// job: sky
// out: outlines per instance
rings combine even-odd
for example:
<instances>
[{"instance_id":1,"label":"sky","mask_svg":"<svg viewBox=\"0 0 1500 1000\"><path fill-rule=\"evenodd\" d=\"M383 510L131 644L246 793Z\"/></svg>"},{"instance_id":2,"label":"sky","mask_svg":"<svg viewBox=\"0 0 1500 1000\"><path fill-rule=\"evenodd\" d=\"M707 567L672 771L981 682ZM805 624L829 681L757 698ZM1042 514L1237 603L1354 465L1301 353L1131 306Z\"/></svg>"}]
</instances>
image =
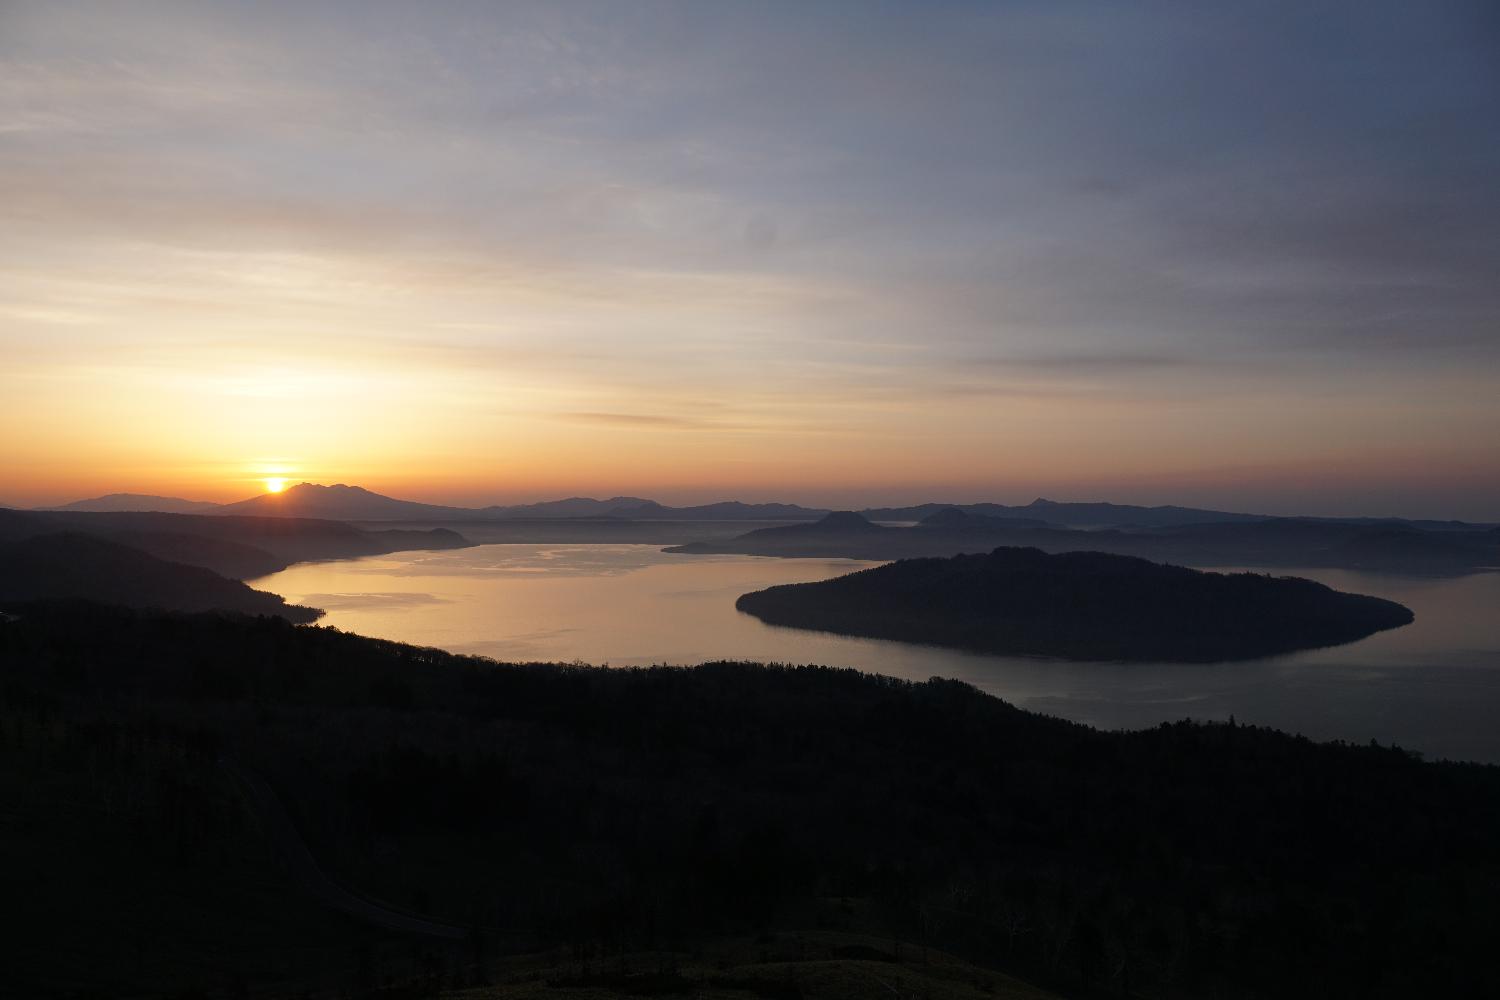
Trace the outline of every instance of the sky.
<instances>
[{"instance_id":1,"label":"sky","mask_svg":"<svg viewBox=\"0 0 1500 1000\"><path fill-rule=\"evenodd\" d=\"M31 506L122 490L228 501L262 492L264 477L357 484L410 499L477 504L584 494L851 504L951 500L1105 499L1294 513L1500 518L1500 13L1495 3L1199 3L36 3L0 1L0 502Z\"/></svg>"}]
</instances>

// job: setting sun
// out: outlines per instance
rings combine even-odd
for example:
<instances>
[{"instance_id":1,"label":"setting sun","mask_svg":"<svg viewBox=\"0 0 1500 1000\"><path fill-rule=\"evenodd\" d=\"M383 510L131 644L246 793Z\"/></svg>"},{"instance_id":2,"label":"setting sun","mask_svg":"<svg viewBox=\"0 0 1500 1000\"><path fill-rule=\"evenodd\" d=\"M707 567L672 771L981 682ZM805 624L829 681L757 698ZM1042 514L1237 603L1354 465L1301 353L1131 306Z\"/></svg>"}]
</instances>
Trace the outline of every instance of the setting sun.
<instances>
[{"instance_id":1,"label":"setting sun","mask_svg":"<svg viewBox=\"0 0 1500 1000\"><path fill-rule=\"evenodd\" d=\"M284 478L266 478L264 482L268 492L273 493L280 493L287 487L287 480Z\"/></svg>"}]
</instances>

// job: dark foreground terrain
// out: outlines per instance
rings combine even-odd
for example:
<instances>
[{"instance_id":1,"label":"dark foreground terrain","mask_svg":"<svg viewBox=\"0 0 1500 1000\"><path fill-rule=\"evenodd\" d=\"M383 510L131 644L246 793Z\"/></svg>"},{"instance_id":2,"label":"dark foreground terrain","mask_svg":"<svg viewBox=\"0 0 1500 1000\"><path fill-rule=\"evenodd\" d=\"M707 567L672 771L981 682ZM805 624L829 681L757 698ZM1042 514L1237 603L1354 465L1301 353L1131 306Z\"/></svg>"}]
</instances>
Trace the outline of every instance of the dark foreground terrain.
<instances>
[{"instance_id":1,"label":"dark foreground terrain","mask_svg":"<svg viewBox=\"0 0 1500 1000\"><path fill-rule=\"evenodd\" d=\"M1395 748L1322 744L1249 726L1178 724L1136 733L1106 733L1021 711L957 682L910 683L838 670L729 664L634 670L505 665L264 618L154 614L76 604L12 606L0 626L0 831L9 922L3 993L20 996L423 996L474 986L482 996L897 996L1384 997L1497 995L1500 976L1492 949L1500 912L1500 768L1420 761Z\"/></svg>"},{"instance_id":2,"label":"dark foreground terrain","mask_svg":"<svg viewBox=\"0 0 1500 1000\"><path fill-rule=\"evenodd\" d=\"M1218 574L1092 551L1050 555L1035 548L997 548L989 554L904 560L824 581L776 586L740 596L735 607L771 624L967 649L1001 655L1037 655L1074 659L1203 662L1251 658L1348 642L1413 621L1410 610L1389 600L1340 592L1310 580L1245 573Z\"/></svg>"}]
</instances>

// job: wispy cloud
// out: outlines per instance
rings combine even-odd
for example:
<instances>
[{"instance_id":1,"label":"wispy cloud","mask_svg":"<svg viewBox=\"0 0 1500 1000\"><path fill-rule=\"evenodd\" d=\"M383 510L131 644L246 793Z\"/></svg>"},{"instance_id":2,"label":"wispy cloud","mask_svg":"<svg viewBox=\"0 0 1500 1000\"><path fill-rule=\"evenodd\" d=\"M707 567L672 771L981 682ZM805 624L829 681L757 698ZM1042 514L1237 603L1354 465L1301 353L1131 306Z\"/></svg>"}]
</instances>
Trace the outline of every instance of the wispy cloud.
<instances>
[{"instance_id":1,"label":"wispy cloud","mask_svg":"<svg viewBox=\"0 0 1500 1000\"><path fill-rule=\"evenodd\" d=\"M688 430L722 430L727 425L716 421L655 414L598 412L573 412L556 414L557 419L572 422L613 427Z\"/></svg>"},{"instance_id":2,"label":"wispy cloud","mask_svg":"<svg viewBox=\"0 0 1500 1000\"><path fill-rule=\"evenodd\" d=\"M872 467L1055 466L1010 434L1021 423L1058 429L1045 446L1083 460L1177 433L1177 454L1141 446L1139 462L1185 461L1243 433L1252 399L1275 395L1303 427L1282 449L1342 453L1420 425L1430 437L1500 435L1500 402L1450 408L1455 385L1485 396L1500 365L1500 131L1493 17L1474 6L1364 2L1148 12L1109 3L782 8L685 4L307 5L278 2L176 6L16 2L0 7L0 301L0 434L30 441L35 413L53 408L71 443L105 435L126 413L159 411L163 435L215 385L234 397L234 372L304 371L263 385L285 415L227 409L188 449L217 438L251 449L257 416L287 437L254 445L256 453L289 452L298 420L315 420L320 385L365 386L374 399L343 391L345 431L395 424L464 450L521 426L538 444L511 459L597 461L589 429L629 430L666 463L738 469L790 454L798 429L811 443L795 460L815 472L857 454ZM850 450L855 436L902 444L893 458ZM1322 417L1329 409L1360 413L1361 423ZM51 468L39 443L27 468Z\"/></svg>"}]
</instances>

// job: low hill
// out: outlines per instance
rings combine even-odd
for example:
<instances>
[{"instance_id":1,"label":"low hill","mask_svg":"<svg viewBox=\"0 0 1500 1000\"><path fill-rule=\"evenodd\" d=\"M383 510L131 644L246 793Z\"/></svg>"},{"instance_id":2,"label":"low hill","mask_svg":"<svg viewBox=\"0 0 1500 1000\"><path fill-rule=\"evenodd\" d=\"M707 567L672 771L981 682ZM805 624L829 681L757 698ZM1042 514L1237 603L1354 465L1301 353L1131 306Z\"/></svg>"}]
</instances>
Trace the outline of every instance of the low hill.
<instances>
[{"instance_id":1,"label":"low hill","mask_svg":"<svg viewBox=\"0 0 1500 1000\"><path fill-rule=\"evenodd\" d=\"M603 500L585 497L574 497L557 500L515 505L494 505L470 512L496 518L515 518L560 519L628 516L627 512L638 511L654 512L663 508L654 501L637 497L617 496Z\"/></svg>"},{"instance_id":2,"label":"low hill","mask_svg":"<svg viewBox=\"0 0 1500 1000\"><path fill-rule=\"evenodd\" d=\"M171 561L200 566L234 579L247 579L273 572L297 562L358 557L408 549L439 549L463 547L472 544L461 535L448 529L414 530L370 530L335 521L311 519L179 514L148 512L70 512L0 511L0 542L62 532L81 533L122 543Z\"/></svg>"},{"instance_id":3,"label":"low hill","mask_svg":"<svg viewBox=\"0 0 1500 1000\"><path fill-rule=\"evenodd\" d=\"M1006 654L1097 660L1145 660L1201 662L1251 658L1351 641L1413 621L1411 611L1391 601L1339 592L1313 581L1248 574L1216 574L1090 551L1053 556L1034 548L998 548L988 554L902 561L821 582L777 586L741 596L735 607L771 624Z\"/></svg>"},{"instance_id":4,"label":"low hill","mask_svg":"<svg viewBox=\"0 0 1500 1000\"><path fill-rule=\"evenodd\" d=\"M1034 537L1025 533L1048 529L1043 523L1034 520L983 516L949 507L938 510L913 527L898 527L874 523L862 514L848 511L830 513L818 521L761 528L732 538L693 542L667 548L666 552L688 554L742 554L800 558L842 558L884 560L986 551L1005 540ZM1085 536L1089 533L1050 529L1063 537Z\"/></svg>"},{"instance_id":5,"label":"low hill","mask_svg":"<svg viewBox=\"0 0 1500 1000\"><path fill-rule=\"evenodd\" d=\"M1183 525L1159 528L1083 530L1060 527L1033 519L991 516L951 507L929 512L915 527L874 526L876 531L850 532L825 521L749 532L734 538L684 543L666 551L687 554L729 554L886 560L982 553L999 546L1024 546L1051 552L1093 551L1196 566L1322 567L1423 574L1462 574L1500 565L1500 534L1477 530L1425 530L1407 522L1358 523L1286 518Z\"/></svg>"},{"instance_id":6,"label":"low hill","mask_svg":"<svg viewBox=\"0 0 1500 1000\"><path fill-rule=\"evenodd\" d=\"M85 499L46 509L58 511L103 512L146 511L176 513L209 513L221 505L212 502L187 500L182 498L125 493L116 493L94 498Z\"/></svg>"},{"instance_id":7,"label":"low hill","mask_svg":"<svg viewBox=\"0 0 1500 1000\"><path fill-rule=\"evenodd\" d=\"M1042 529L1051 526L1041 519L1017 517L999 517L975 513L948 506L920 520L916 526L929 532L944 531L980 532L990 531L1011 532L1021 528Z\"/></svg>"},{"instance_id":8,"label":"low hill","mask_svg":"<svg viewBox=\"0 0 1500 1000\"><path fill-rule=\"evenodd\" d=\"M905 507L870 508L861 512L874 520L921 521L942 510L951 509L978 516L1007 519L1027 519L1065 527L1093 529L1108 527L1161 527L1200 523L1246 522L1266 519L1265 515L1241 513L1166 505L1151 507L1103 502L1060 502L1038 497L1027 505L1007 505L994 503L948 504L929 503Z\"/></svg>"},{"instance_id":9,"label":"low hill","mask_svg":"<svg viewBox=\"0 0 1500 1000\"><path fill-rule=\"evenodd\" d=\"M890 545L899 543L904 530L875 524L860 514L852 511L830 512L817 521L760 528L734 538L710 542L695 542L668 548L668 552L693 554L728 553L793 557L836 557L846 552L862 552L872 548L886 552Z\"/></svg>"},{"instance_id":10,"label":"low hill","mask_svg":"<svg viewBox=\"0 0 1500 1000\"><path fill-rule=\"evenodd\" d=\"M84 534L64 533L38 536L0 546L0 605L11 607L38 601L79 600L129 607L192 612L214 610L261 615L278 615L294 622L311 622L321 615L320 610L287 604L281 596L259 591L200 567L166 561L125 545Z\"/></svg>"},{"instance_id":11,"label":"low hill","mask_svg":"<svg viewBox=\"0 0 1500 1000\"><path fill-rule=\"evenodd\" d=\"M290 565L288 560L256 546L225 538L166 531L124 529L107 531L98 536L130 547L167 561L205 568L233 580L252 579L280 571Z\"/></svg>"},{"instance_id":12,"label":"low hill","mask_svg":"<svg viewBox=\"0 0 1500 1000\"><path fill-rule=\"evenodd\" d=\"M724 501L707 504L678 507L665 506L653 501L634 508L623 508L616 511L615 516L650 519L725 521L811 521L829 514L828 510L783 503L747 503L736 501Z\"/></svg>"}]
</instances>

